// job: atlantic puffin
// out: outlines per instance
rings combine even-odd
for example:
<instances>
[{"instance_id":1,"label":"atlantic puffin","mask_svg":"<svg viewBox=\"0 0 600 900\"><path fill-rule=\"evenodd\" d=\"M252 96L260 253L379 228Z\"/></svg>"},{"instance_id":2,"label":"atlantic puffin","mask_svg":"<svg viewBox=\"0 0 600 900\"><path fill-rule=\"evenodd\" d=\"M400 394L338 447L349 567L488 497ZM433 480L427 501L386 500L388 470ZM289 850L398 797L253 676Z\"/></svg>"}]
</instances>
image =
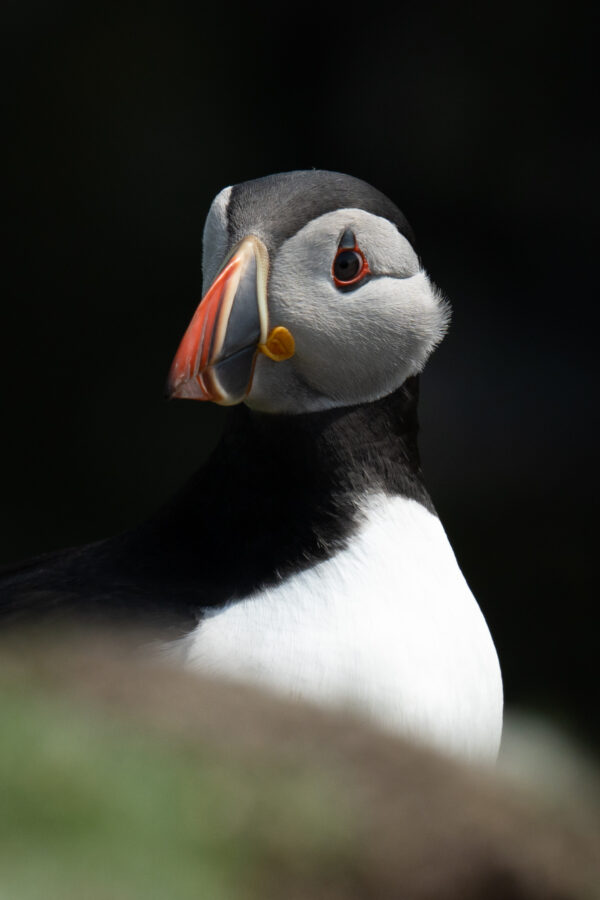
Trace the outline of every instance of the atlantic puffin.
<instances>
[{"instance_id":1,"label":"atlantic puffin","mask_svg":"<svg viewBox=\"0 0 600 900\"><path fill-rule=\"evenodd\" d=\"M449 306L423 270L409 223L393 202L361 179L334 172L312 170L270 175L223 189L211 203L203 235L203 297L177 350L168 378L168 395L231 406L223 438L212 456L172 500L134 530L86 546L48 554L2 572L0 609L5 620L75 619L114 624L129 622L157 629L168 652L198 670L251 683L320 705L350 708L389 729L470 760L493 760L498 752L502 723L502 682L496 650L482 614L460 570L423 481L417 445L418 375L448 327Z\"/></svg>"}]
</instances>

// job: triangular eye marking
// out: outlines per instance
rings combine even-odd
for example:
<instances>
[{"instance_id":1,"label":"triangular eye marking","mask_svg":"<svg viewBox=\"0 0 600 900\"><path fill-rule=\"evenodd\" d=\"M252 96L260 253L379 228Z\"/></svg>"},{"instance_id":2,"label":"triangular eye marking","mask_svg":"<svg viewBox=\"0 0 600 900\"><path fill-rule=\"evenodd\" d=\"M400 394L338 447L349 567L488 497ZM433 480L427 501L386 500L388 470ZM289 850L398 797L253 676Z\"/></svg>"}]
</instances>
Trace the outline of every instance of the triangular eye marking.
<instances>
[{"instance_id":1,"label":"triangular eye marking","mask_svg":"<svg viewBox=\"0 0 600 900\"><path fill-rule=\"evenodd\" d=\"M338 246L340 250L349 249L354 249L356 245L356 239L354 234L351 229L346 229L341 238Z\"/></svg>"},{"instance_id":2,"label":"triangular eye marking","mask_svg":"<svg viewBox=\"0 0 600 900\"><path fill-rule=\"evenodd\" d=\"M332 267L332 274L335 285L342 290L347 289L361 281L370 271L369 265L362 251L357 244L355 235L351 229L346 229L340 239Z\"/></svg>"}]
</instances>

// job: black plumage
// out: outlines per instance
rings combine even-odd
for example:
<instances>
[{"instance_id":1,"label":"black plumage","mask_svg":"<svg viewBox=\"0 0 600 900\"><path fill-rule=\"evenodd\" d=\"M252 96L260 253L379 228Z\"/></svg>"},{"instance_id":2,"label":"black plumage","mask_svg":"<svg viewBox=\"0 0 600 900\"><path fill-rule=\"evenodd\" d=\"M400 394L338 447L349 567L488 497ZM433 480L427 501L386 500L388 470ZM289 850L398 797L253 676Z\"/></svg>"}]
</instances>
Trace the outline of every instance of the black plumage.
<instances>
[{"instance_id":1,"label":"black plumage","mask_svg":"<svg viewBox=\"0 0 600 900\"><path fill-rule=\"evenodd\" d=\"M111 625L122 621L182 634L195 625L204 610L241 597L333 555L348 542L359 520L358 501L368 487L411 498L434 510L422 480L417 445L418 378L413 377L391 395L373 403L308 414L280 416L252 412L243 405L231 408L223 438L210 459L169 503L137 528L100 542L45 555L0 572L0 616L6 621L41 621L52 618L100 621Z\"/></svg>"},{"instance_id":2,"label":"black plumage","mask_svg":"<svg viewBox=\"0 0 600 900\"><path fill-rule=\"evenodd\" d=\"M321 170L307 170L275 174L244 182L233 187L228 204L228 229L231 246L251 231L259 235L265 242L270 251L275 251L309 221L327 213L342 208L357 208L389 220L416 248L415 235L405 216L388 197L362 180L346 174Z\"/></svg>"}]
</instances>

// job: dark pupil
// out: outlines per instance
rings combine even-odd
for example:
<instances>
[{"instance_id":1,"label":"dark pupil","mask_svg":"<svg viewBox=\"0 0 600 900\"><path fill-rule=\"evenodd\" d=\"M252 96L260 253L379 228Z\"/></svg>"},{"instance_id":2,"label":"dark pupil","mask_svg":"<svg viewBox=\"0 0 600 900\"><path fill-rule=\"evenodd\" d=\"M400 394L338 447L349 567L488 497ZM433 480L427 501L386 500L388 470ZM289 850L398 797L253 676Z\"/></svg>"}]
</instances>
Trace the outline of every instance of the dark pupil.
<instances>
[{"instance_id":1,"label":"dark pupil","mask_svg":"<svg viewBox=\"0 0 600 900\"><path fill-rule=\"evenodd\" d=\"M353 250L347 250L338 254L335 260L334 267L334 274L337 280L342 282L346 282L350 281L358 275L362 265L362 260L359 254Z\"/></svg>"}]
</instances>

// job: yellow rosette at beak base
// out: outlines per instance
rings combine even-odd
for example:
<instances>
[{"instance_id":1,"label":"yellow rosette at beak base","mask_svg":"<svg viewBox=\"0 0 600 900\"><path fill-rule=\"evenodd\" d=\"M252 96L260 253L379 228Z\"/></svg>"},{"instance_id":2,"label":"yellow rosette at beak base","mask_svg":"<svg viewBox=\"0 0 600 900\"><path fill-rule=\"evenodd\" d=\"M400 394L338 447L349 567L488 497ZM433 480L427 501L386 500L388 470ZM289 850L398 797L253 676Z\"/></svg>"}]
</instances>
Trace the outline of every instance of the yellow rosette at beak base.
<instances>
[{"instance_id":1,"label":"yellow rosette at beak base","mask_svg":"<svg viewBox=\"0 0 600 900\"><path fill-rule=\"evenodd\" d=\"M278 326L272 329L265 342L259 345L259 350L269 358L274 361L283 361L293 357L295 350L295 341L290 331L285 326Z\"/></svg>"}]
</instances>

